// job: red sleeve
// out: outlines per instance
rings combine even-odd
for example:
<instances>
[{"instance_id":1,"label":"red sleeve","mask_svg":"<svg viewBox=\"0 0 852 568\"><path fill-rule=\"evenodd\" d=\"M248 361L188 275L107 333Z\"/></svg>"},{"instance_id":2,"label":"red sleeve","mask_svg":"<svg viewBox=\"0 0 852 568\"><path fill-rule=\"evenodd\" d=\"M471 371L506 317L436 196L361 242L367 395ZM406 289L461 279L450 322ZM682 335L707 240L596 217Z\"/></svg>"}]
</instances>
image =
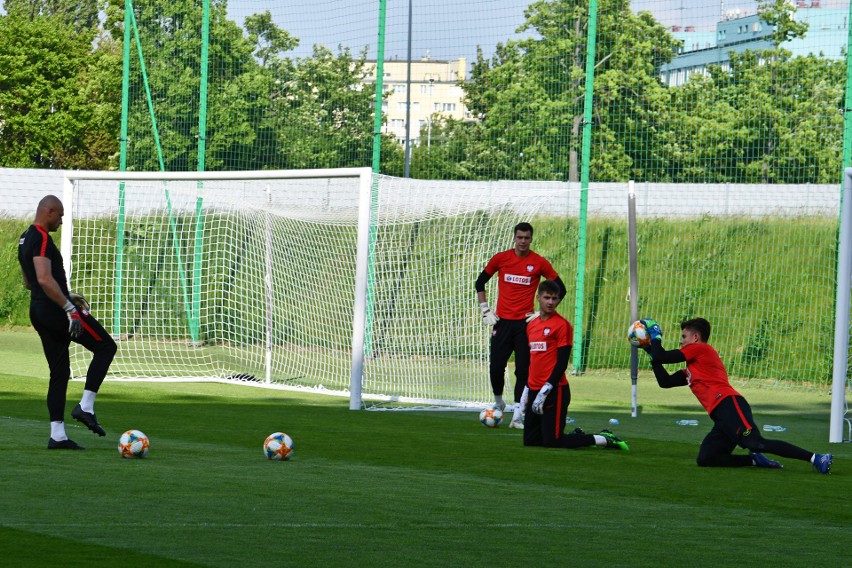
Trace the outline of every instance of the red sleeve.
<instances>
[{"instance_id":1,"label":"red sleeve","mask_svg":"<svg viewBox=\"0 0 852 568\"><path fill-rule=\"evenodd\" d=\"M550 262L542 256L542 275L547 279L553 281L558 277L558 273L554 270Z\"/></svg>"},{"instance_id":2,"label":"red sleeve","mask_svg":"<svg viewBox=\"0 0 852 568\"><path fill-rule=\"evenodd\" d=\"M499 269L500 265L500 259L501 253L498 253L491 257L491 258L483 270L492 277Z\"/></svg>"}]
</instances>

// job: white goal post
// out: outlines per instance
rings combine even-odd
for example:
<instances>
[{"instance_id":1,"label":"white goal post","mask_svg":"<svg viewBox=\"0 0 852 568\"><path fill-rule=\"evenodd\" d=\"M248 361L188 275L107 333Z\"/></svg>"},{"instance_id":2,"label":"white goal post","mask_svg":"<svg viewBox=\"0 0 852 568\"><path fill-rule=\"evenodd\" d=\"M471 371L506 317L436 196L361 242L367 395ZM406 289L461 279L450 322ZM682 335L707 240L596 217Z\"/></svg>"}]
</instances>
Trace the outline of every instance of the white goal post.
<instances>
[{"instance_id":1,"label":"white goal post","mask_svg":"<svg viewBox=\"0 0 852 568\"><path fill-rule=\"evenodd\" d=\"M68 172L65 179L62 251L71 289L87 295L94 314L120 344L107 378L112 379L235 381L253 385L348 395L351 407L405 403L442 406L478 406L491 399L487 366L489 329L480 322L473 282L492 253L511 247L513 224L547 214L565 216L569 190L565 183L423 181L373 175L368 168L314 170L233 172ZM85 375L88 355L77 345L72 347L72 377Z\"/></svg>"}]
</instances>

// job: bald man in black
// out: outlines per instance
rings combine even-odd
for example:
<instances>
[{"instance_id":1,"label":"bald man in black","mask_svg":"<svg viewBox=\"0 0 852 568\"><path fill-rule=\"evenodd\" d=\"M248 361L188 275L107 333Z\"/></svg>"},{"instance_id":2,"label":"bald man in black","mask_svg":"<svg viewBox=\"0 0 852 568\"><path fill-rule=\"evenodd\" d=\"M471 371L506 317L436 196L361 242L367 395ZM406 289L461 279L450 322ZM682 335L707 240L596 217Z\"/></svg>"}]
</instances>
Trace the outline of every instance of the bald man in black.
<instances>
[{"instance_id":1,"label":"bald man in black","mask_svg":"<svg viewBox=\"0 0 852 568\"><path fill-rule=\"evenodd\" d=\"M82 296L70 293L61 255L49 234L61 226L64 213L63 203L55 196L49 194L39 202L34 221L20 237L18 255L25 287L31 291L30 319L41 340L50 373L47 401L52 430L47 449L67 449L78 450L83 448L67 437L64 425L64 415L67 386L70 379L70 364L69 347L72 340L93 353L81 401L71 412L72 417L100 436L104 436L105 432L98 422L94 412L95 398L117 350L116 343L96 319L89 314L88 305Z\"/></svg>"}]
</instances>

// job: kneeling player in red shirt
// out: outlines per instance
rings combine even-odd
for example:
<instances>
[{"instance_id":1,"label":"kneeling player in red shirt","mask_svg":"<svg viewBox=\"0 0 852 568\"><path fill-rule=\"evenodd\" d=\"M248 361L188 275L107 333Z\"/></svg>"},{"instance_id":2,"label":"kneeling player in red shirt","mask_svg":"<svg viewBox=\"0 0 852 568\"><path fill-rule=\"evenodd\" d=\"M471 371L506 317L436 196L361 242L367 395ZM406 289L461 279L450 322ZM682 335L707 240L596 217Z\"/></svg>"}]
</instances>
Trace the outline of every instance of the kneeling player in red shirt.
<instances>
[{"instance_id":1,"label":"kneeling player in red shirt","mask_svg":"<svg viewBox=\"0 0 852 568\"><path fill-rule=\"evenodd\" d=\"M560 298L560 288L554 281L543 280L538 288L539 316L531 320L527 327L530 355L528 390L521 399L526 400L524 434L524 446L575 448L594 445L629 450L628 445L607 429L596 435L589 435L578 429L568 435L563 432L570 398L570 388L565 373L569 362L573 339L573 326L556 311Z\"/></svg>"},{"instance_id":2,"label":"kneeling player in red shirt","mask_svg":"<svg viewBox=\"0 0 852 568\"><path fill-rule=\"evenodd\" d=\"M781 464L764 456L763 452L812 463L815 470L824 474L830 473L832 454L817 454L783 441L766 439L755 426L749 403L730 385L725 367L715 349L707 343L711 330L710 322L703 318L694 318L681 323L680 349L667 351L662 348L660 326L652 319L641 320L648 330L651 339L650 346L643 349L652 356L651 364L659 386L665 388L688 386L712 419L714 426L702 442L697 459L698 466L715 467L737 467L752 466L777 469L782 469ZM664 369L663 364L686 363L686 368L670 374ZM737 445L749 451L748 455L736 455L732 453Z\"/></svg>"}]
</instances>

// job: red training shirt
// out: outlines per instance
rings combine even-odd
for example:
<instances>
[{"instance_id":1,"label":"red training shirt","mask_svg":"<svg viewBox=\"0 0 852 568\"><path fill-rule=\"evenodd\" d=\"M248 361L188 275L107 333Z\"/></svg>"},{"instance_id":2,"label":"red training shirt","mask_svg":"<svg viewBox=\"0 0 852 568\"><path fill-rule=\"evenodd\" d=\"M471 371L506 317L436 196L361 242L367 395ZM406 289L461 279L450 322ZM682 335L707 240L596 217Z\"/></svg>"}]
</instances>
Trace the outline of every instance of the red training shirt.
<instances>
[{"instance_id":1,"label":"red training shirt","mask_svg":"<svg viewBox=\"0 0 852 568\"><path fill-rule=\"evenodd\" d=\"M527 313L532 312L534 308L534 301L539 282L542 276L550 280L555 280L558 275L548 260L531 250L526 257L518 257L513 248L494 255L489 261L484 270L490 277L498 272L498 297L496 309L496 314L500 319L517 320L525 319Z\"/></svg>"},{"instance_id":2,"label":"red training shirt","mask_svg":"<svg viewBox=\"0 0 852 568\"><path fill-rule=\"evenodd\" d=\"M530 390L540 390L551 376L556 365L558 348L573 345L573 326L563 317L557 313L544 321L539 317L532 320L527 326L527 335L530 348L530 361L528 383ZM567 386L568 382L564 372L558 384Z\"/></svg>"},{"instance_id":3,"label":"red training shirt","mask_svg":"<svg viewBox=\"0 0 852 568\"><path fill-rule=\"evenodd\" d=\"M693 343L680 348L686 359L688 386L709 415L725 397L740 395L730 384L726 370L716 350L710 345L706 343Z\"/></svg>"}]
</instances>

